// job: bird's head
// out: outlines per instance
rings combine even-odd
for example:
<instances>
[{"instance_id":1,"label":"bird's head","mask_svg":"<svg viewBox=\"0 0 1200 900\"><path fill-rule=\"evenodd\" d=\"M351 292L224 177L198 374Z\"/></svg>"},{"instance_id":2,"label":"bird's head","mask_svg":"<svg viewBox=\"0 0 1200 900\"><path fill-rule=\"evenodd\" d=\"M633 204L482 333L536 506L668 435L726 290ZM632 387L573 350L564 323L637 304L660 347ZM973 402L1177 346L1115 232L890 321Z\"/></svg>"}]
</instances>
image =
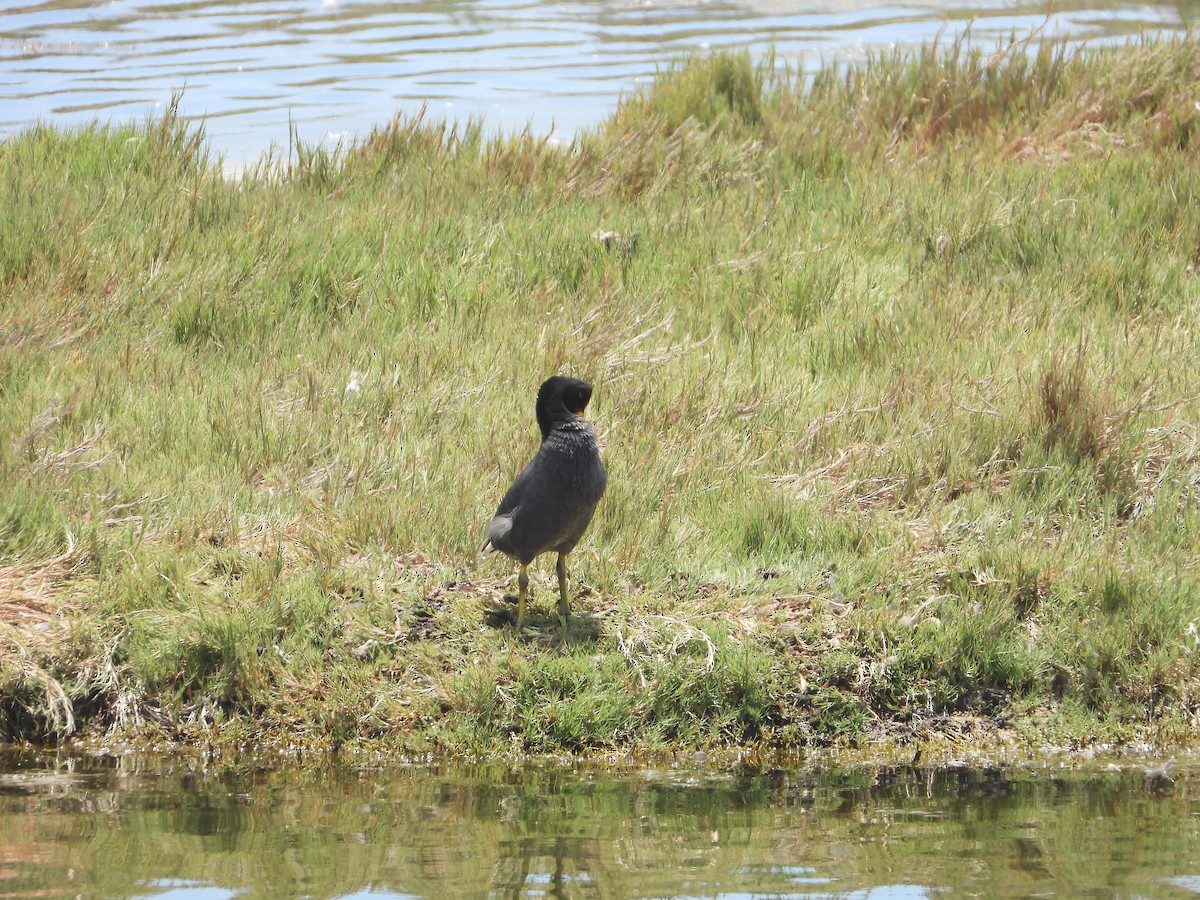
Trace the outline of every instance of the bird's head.
<instances>
[{"instance_id":1,"label":"bird's head","mask_svg":"<svg viewBox=\"0 0 1200 900\"><path fill-rule=\"evenodd\" d=\"M544 439L555 425L583 414L590 400L592 393L592 386L588 383L577 379L564 376L554 376L544 381L539 390L536 407L536 417Z\"/></svg>"}]
</instances>

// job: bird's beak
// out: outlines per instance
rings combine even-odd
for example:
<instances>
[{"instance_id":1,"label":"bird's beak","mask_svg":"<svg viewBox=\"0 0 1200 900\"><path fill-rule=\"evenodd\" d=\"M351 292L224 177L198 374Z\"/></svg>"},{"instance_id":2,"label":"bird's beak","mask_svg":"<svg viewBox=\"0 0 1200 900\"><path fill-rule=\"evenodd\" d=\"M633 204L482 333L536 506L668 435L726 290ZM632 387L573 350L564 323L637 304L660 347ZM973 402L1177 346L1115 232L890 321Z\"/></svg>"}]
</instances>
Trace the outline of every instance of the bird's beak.
<instances>
[{"instance_id":1,"label":"bird's beak","mask_svg":"<svg viewBox=\"0 0 1200 900\"><path fill-rule=\"evenodd\" d=\"M585 407L582 407L578 409L572 410L573 414L580 416L584 415Z\"/></svg>"}]
</instances>

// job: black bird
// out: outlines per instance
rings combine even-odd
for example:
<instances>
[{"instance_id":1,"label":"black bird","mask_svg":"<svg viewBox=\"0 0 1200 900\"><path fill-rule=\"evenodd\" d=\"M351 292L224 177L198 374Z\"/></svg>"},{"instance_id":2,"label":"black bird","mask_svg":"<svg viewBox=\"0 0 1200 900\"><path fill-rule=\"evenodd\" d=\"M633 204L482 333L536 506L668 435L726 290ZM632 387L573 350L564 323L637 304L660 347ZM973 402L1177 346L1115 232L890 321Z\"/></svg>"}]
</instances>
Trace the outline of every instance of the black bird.
<instances>
[{"instance_id":1,"label":"black bird","mask_svg":"<svg viewBox=\"0 0 1200 900\"><path fill-rule=\"evenodd\" d=\"M566 557L580 541L606 488L606 474L592 425L581 417L592 395L592 385L574 378L555 376L546 380L539 389L535 414L543 438L538 451L509 488L491 520L485 527L486 542L483 551L498 550L520 562L517 627L523 625L528 585L527 567L539 555L550 550L558 553L559 611L565 632L569 615Z\"/></svg>"}]
</instances>

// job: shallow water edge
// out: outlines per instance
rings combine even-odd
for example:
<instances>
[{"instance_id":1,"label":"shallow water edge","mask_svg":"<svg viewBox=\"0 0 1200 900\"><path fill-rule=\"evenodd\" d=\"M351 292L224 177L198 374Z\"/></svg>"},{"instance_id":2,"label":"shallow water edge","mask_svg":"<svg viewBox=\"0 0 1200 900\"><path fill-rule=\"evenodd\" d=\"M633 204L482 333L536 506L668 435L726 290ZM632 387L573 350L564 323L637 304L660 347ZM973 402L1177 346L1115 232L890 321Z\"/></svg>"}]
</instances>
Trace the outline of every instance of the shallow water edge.
<instances>
[{"instance_id":1,"label":"shallow water edge","mask_svg":"<svg viewBox=\"0 0 1200 900\"><path fill-rule=\"evenodd\" d=\"M1168 742L1135 739L1091 742L1074 739L1037 745L1008 736L958 738L945 734L879 738L859 736L836 745L804 748L739 747L667 752L598 749L577 753L523 753L468 755L442 751L418 755L366 744L346 747L278 741L246 742L139 740L125 736L113 740L78 735L55 746L24 743L0 745L0 768L16 760L168 758L217 771L247 769L308 769L345 766L390 766L434 769L468 767L528 768L577 772L685 770L712 776L737 772L758 773L779 769L816 772L821 771L909 768L936 771L970 770L1071 771L1082 773L1144 772L1148 778L1200 774L1200 741L1183 738Z\"/></svg>"},{"instance_id":2,"label":"shallow water edge","mask_svg":"<svg viewBox=\"0 0 1200 900\"><path fill-rule=\"evenodd\" d=\"M1033 768L815 767L804 764L714 772L694 758L656 766L563 767L553 764L383 763L344 759L330 765L211 767L191 756L128 753L112 755L0 754L0 875L5 891L14 896L146 896L222 898L236 896L441 897L486 896L823 897L924 898L950 891L992 896L1109 893L1157 897L1196 889L1197 784L1190 769L1163 775L1118 766L1086 769Z\"/></svg>"}]
</instances>

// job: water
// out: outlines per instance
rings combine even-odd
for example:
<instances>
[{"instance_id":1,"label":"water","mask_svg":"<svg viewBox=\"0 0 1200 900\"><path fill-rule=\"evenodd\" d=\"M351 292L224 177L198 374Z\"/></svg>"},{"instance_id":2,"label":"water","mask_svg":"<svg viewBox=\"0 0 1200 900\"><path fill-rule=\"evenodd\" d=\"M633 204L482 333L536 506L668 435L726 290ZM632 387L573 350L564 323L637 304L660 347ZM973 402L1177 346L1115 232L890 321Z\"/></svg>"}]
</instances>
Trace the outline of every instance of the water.
<instances>
[{"instance_id":1,"label":"water","mask_svg":"<svg viewBox=\"0 0 1200 900\"><path fill-rule=\"evenodd\" d=\"M0 138L40 120L68 125L97 120L127 122L161 110L181 88L185 116L205 117L212 148L231 161L255 159L265 148L287 148L292 125L304 141L334 144L364 136L400 111L413 113L427 103L430 116L460 120L476 116L498 129L529 127L562 140L613 110L621 94L638 89L659 67L690 51L714 47L747 47L759 55L774 45L779 59L796 68L813 68L823 59L860 58L866 49L897 43L916 44L958 35L972 22L973 37L993 46L997 37L1039 29L1082 42L1122 40L1131 34L1178 32L1190 18L1188 3L1130 3L1111 0L1040 0L925 0L920 4L865 0L380 0L8 0L0 5Z\"/></svg>"},{"instance_id":2,"label":"water","mask_svg":"<svg viewBox=\"0 0 1200 900\"><path fill-rule=\"evenodd\" d=\"M1182 771L1153 781L1140 766L1083 775L1047 770L1021 772L891 769L826 772L784 768L763 774L721 775L687 767L587 772L544 768L332 767L216 774L180 761L128 755L90 760L0 757L0 897L307 897L920 898L940 896L1186 896L1200 893L1200 781Z\"/></svg>"}]
</instances>

